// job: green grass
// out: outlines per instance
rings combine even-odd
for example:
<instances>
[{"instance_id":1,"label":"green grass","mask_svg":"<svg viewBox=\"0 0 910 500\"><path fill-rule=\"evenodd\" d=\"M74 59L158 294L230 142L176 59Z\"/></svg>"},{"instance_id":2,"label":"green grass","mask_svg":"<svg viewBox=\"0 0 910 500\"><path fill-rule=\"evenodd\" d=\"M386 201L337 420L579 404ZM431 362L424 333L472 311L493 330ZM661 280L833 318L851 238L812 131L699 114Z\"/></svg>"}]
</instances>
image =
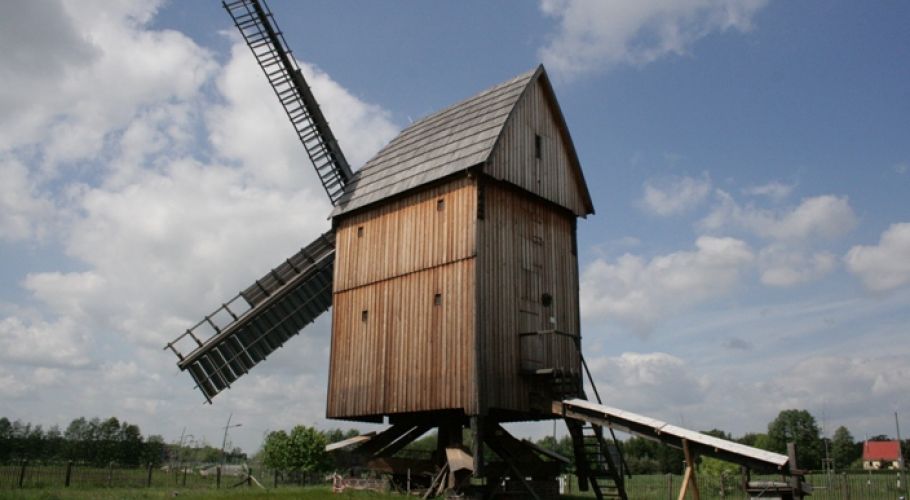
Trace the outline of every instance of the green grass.
<instances>
[{"instance_id":1,"label":"green grass","mask_svg":"<svg viewBox=\"0 0 910 500\"><path fill-rule=\"evenodd\" d=\"M246 487L214 489L214 482L188 482L188 487L173 486L173 476L167 476L172 485L162 484L166 476L162 473L150 489L141 486L109 488L82 483L67 489L57 485L56 479L48 486L36 481L26 488L0 487L0 499L48 500L124 500L169 499L249 499L278 500L287 499L322 500L408 498L403 495L351 491L340 494L333 494L328 486L297 487L287 486L266 490L256 487ZM843 500L847 498L867 500L893 500L906 493L906 489L898 489L895 473L879 473L871 474L854 472L845 475L839 474L827 478L819 474L808 476L808 481L818 488L811 498L815 500ZM637 475L627 482L627 491L632 500L662 500L676 497L680 484L681 476L674 476L668 481L667 475ZM727 494L721 497L718 477L699 476L699 484L702 500L740 500L746 497L737 492L739 477L725 480ZM573 495L563 498L584 500L594 497L590 492L586 494L578 492L577 486L573 485ZM130 475L124 475L131 485L135 480L140 483L146 476L137 473L135 478ZM234 478L226 479L229 485Z\"/></svg>"},{"instance_id":2,"label":"green grass","mask_svg":"<svg viewBox=\"0 0 910 500\"><path fill-rule=\"evenodd\" d=\"M220 499L265 500L277 500L290 499L313 500L331 499L338 500L349 499L390 498L394 496L369 492L347 492L334 495L329 487L285 487L269 490L242 487L235 489L220 489L148 488L144 489L132 488L92 488L0 490L0 499L20 500L150 500L154 499L207 500Z\"/></svg>"}]
</instances>

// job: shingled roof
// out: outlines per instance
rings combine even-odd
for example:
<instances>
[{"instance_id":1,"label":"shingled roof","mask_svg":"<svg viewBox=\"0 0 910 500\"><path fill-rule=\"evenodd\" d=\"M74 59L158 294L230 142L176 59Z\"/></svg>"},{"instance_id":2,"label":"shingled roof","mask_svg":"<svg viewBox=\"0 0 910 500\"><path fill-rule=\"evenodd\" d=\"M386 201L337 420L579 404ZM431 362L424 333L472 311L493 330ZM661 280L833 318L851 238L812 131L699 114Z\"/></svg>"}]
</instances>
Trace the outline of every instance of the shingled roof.
<instances>
[{"instance_id":1,"label":"shingled roof","mask_svg":"<svg viewBox=\"0 0 910 500\"><path fill-rule=\"evenodd\" d=\"M486 90L466 100L424 118L410 125L354 174L331 216L337 216L440 179L482 163L488 159L510 114L524 91L544 70L542 66Z\"/></svg>"}]
</instances>

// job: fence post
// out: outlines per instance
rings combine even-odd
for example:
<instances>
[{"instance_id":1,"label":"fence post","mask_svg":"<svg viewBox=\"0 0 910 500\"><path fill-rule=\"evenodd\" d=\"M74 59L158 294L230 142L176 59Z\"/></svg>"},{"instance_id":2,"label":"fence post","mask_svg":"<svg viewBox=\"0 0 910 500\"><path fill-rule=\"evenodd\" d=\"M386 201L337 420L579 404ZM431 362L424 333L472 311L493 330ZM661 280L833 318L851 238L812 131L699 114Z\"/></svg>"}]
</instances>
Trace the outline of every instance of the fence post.
<instances>
[{"instance_id":1,"label":"fence post","mask_svg":"<svg viewBox=\"0 0 910 500\"><path fill-rule=\"evenodd\" d=\"M183 472L183 484L181 484L185 487L186 485L187 471L187 467L184 463Z\"/></svg>"},{"instance_id":2,"label":"fence post","mask_svg":"<svg viewBox=\"0 0 910 500\"><path fill-rule=\"evenodd\" d=\"M21 488L23 487L26 470L28 461L26 460L22 460L18 480L18 487Z\"/></svg>"},{"instance_id":3,"label":"fence post","mask_svg":"<svg viewBox=\"0 0 910 500\"><path fill-rule=\"evenodd\" d=\"M720 496L721 500L725 500L726 496L725 487L725 472L721 472L720 477Z\"/></svg>"},{"instance_id":4,"label":"fence post","mask_svg":"<svg viewBox=\"0 0 910 500\"><path fill-rule=\"evenodd\" d=\"M71 475L72 471L73 461L68 461L67 463L65 475L65 482L64 486L69 488L71 481Z\"/></svg>"},{"instance_id":5,"label":"fence post","mask_svg":"<svg viewBox=\"0 0 910 500\"><path fill-rule=\"evenodd\" d=\"M113 462L109 462L108 479L108 487L112 487L113 477L113 468L114 464Z\"/></svg>"},{"instance_id":6,"label":"fence post","mask_svg":"<svg viewBox=\"0 0 910 500\"><path fill-rule=\"evenodd\" d=\"M673 496L673 487L672 485L673 481L672 474L668 472L667 477L667 496L668 500L672 500Z\"/></svg>"},{"instance_id":7,"label":"fence post","mask_svg":"<svg viewBox=\"0 0 910 500\"><path fill-rule=\"evenodd\" d=\"M221 466L217 464L216 469L216 489L220 489L221 481Z\"/></svg>"},{"instance_id":8,"label":"fence post","mask_svg":"<svg viewBox=\"0 0 910 500\"><path fill-rule=\"evenodd\" d=\"M246 482L248 487L251 487L252 485L252 481L253 469L251 468L249 468L247 477Z\"/></svg>"},{"instance_id":9,"label":"fence post","mask_svg":"<svg viewBox=\"0 0 910 500\"><path fill-rule=\"evenodd\" d=\"M273 483L273 488L277 488L278 484L278 474L279 474L277 469L274 470Z\"/></svg>"},{"instance_id":10,"label":"fence post","mask_svg":"<svg viewBox=\"0 0 910 500\"><path fill-rule=\"evenodd\" d=\"M147 487L151 487L152 480L153 466L152 462L148 462L147 469Z\"/></svg>"},{"instance_id":11,"label":"fence post","mask_svg":"<svg viewBox=\"0 0 910 500\"><path fill-rule=\"evenodd\" d=\"M842 486L843 496L844 500L850 500L850 492L846 473L842 473Z\"/></svg>"}]
</instances>

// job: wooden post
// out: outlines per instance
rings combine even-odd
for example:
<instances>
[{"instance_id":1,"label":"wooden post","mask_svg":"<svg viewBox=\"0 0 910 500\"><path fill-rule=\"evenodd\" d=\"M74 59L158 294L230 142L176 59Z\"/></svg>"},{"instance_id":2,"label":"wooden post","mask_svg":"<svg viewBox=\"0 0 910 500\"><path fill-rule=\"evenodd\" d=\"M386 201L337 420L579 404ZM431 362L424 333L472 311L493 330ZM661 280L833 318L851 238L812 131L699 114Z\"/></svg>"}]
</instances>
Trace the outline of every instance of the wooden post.
<instances>
[{"instance_id":1,"label":"wooden post","mask_svg":"<svg viewBox=\"0 0 910 500\"><path fill-rule=\"evenodd\" d=\"M695 469L694 456L689 449L687 440L682 440L682 441L686 464L684 476L678 498L678 500L684 500L686 493L689 489L690 485L694 500L700 500L700 494L698 488Z\"/></svg>"},{"instance_id":2,"label":"wooden post","mask_svg":"<svg viewBox=\"0 0 910 500\"><path fill-rule=\"evenodd\" d=\"M73 464L73 461L68 461L67 463L65 475L65 480L64 487L69 487L71 482L71 476Z\"/></svg>"},{"instance_id":3,"label":"wooden post","mask_svg":"<svg viewBox=\"0 0 910 500\"><path fill-rule=\"evenodd\" d=\"M221 481L221 466L217 464L216 469L216 489L220 489Z\"/></svg>"},{"instance_id":4,"label":"wooden post","mask_svg":"<svg viewBox=\"0 0 910 500\"><path fill-rule=\"evenodd\" d=\"M667 479L667 498L668 500L672 500L673 488L673 477L671 473L666 473Z\"/></svg>"},{"instance_id":5,"label":"wooden post","mask_svg":"<svg viewBox=\"0 0 910 500\"><path fill-rule=\"evenodd\" d=\"M277 488L278 484L278 479L279 473L277 469L275 471L274 469L273 482L273 488Z\"/></svg>"},{"instance_id":6,"label":"wooden post","mask_svg":"<svg viewBox=\"0 0 910 500\"><path fill-rule=\"evenodd\" d=\"M184 463L183 472L183 479L182 484L185 488L186 485L187 473L187 467Z\"/></svg>"},{"instance_id":7,"label":"wooden post","mask_svg":"<svg viewBox=\"0 0 910 500\"><path fill-rule=\"evenodd\" d=\"M26 471L28 461L24 459L21 463L20 471L18 479L18 487L21 488L23 487Z\"/></svg>"},{"instance_id":8,"label":"wooden post","mask_svg":"<svg viewBox=\"0 0 910 500\"><path fill-rule=\"evenodd\" d=\"M482 417L478 416L473 416L470 421L473 436L472 449L474 460L474 476L479 477L483 475L484 462L483 451L483 436Z\"/></svg>"},{"instance_id":9,"label":"wooden post","mask_svg":"<svg viewBox=\"0 0 910 500\"><path fill-rule=\"evenodd\" d=\"M147 487L151 487L153 466L152 462L148 462L147 469Z\"/></svg>"},{"instance_id":10,"label":"wooden post","mask_svg":"<svg viewBox=\"0 0 910 500\"><path fill-rule=\"evenodd\" d=\"M842 473L842 486L843 496L844 500L850 500L850 493L849 486L847 480L847 475L844 471L844 473Z\"/></svg>"},{"instance_id":11,"label":"wooden post","mask_svg":"<svg viewBox=\"0 0 910 500\"><path fill-rule=\"evenodd\" d=\"M113 479L113 468L114 464L113 462L109 462L108 479L108 487L112 487Z\"/></svg>"},{"instance_id":12,"label":"wooden post","mask_svg":"<svg viewBox=\"0 0 910 500\"><path fill-rule=\"evenodd\" d=\"M247 477L246 482L248 487L251 487L252 485L252 481L253 469L251 468L249 468Z\"/></svg>"}]
</instances>

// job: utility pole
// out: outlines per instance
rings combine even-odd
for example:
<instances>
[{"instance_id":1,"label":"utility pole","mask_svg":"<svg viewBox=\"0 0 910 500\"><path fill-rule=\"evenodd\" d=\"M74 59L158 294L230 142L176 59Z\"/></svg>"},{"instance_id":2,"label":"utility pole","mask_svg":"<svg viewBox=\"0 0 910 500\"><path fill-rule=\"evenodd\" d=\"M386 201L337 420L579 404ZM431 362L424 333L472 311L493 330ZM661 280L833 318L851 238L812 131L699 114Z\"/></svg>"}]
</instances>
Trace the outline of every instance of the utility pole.
<instances>
[{"instance_id":1,"label":"utility pole","mask_svg":"<svg viewBox=\"0 0 910 500\"><path fill-rule=\"evenodd\" d=\"M242 426L242 424L238 423L231 426L232 412L229 417L225 426L224 427L223 442L222 440L221 452L222 464L226 463L225 462L225 448L229 429Z\"/></svg>"},{"instance_id":2,"label":"utility pole","mask_svg":"<svg viewBox=\"0 0 910 500\"><path fill-rule=\"evenodd\" d=\"M903 485L907 492L906 498L910 497L910 478L908 478L908 471L906 470L903 452L903 444L901 438L898 415L897 410L894 413L899 455L899 474L903 474Z\"/></svg>"},{"instance_id":3,"label":"utility pole","mask_svg":"<svg viewBox=\"0 0 910 500\"><path fill-rule=\"evenodd\" d=\"M905 470L905 463L904 461L902 444L900 431L898 414L896 410L894 413L896 429L896 433L899 447L899 466L901 470Z\"/></svg>"}]
</instances>

